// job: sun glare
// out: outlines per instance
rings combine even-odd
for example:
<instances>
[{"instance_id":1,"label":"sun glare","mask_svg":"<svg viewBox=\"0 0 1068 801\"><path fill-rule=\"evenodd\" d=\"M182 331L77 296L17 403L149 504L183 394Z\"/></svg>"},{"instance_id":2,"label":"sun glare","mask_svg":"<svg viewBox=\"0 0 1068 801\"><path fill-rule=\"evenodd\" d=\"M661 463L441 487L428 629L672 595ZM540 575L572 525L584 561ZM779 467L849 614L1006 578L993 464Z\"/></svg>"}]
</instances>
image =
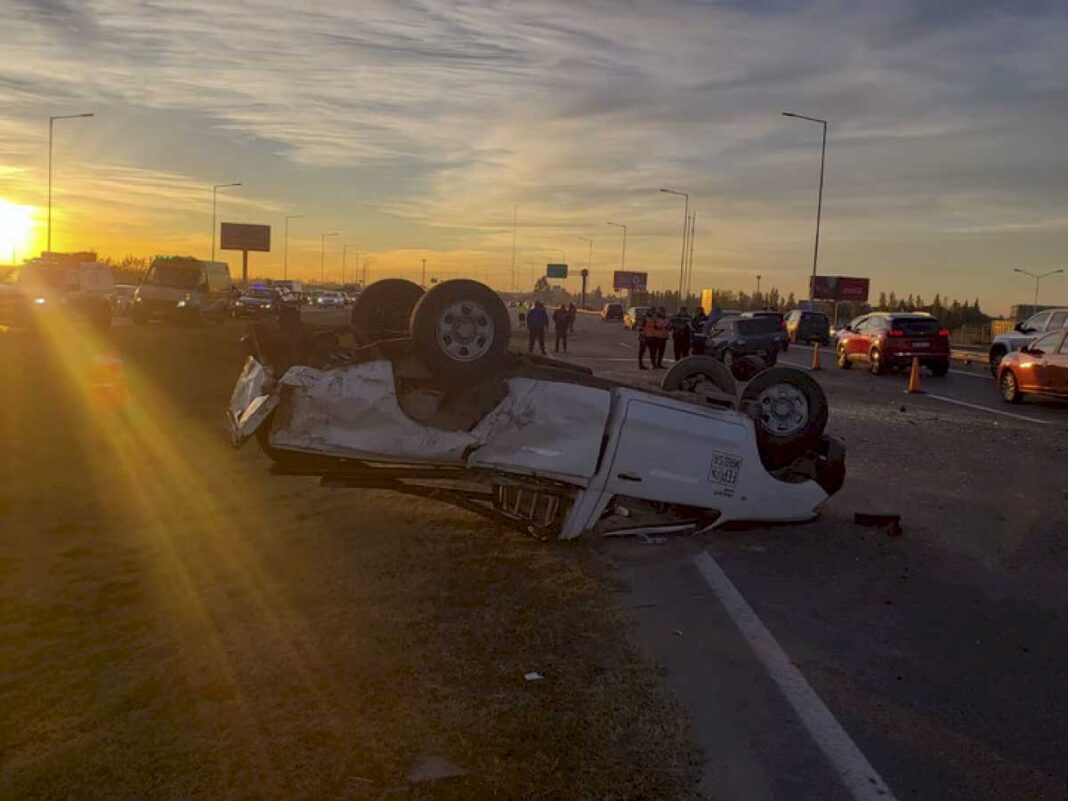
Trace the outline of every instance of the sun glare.
<instances>
[{"instance_id":1,"label":"sun glare","mask_svg":"<svg viewBox=\"0 0 1068 801\"><path fill-rule=\"evenodd\" d=\"M30 206L19 205L0 198L0 262L5 262L10 259L13 264L17 259L29 257L34 233L34 208Z\"/></svg>"}]
</instances>

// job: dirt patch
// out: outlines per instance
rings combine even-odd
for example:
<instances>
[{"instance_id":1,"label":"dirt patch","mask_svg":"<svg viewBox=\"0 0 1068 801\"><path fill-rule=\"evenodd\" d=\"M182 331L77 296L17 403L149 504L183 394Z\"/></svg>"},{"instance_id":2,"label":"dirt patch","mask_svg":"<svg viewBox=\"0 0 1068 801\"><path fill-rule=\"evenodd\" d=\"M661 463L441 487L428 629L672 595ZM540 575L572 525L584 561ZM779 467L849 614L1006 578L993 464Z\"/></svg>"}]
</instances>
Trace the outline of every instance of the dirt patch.
<instances>
[{"instance_id":1,"label":"dirt patch","mask_svg":"<svg viewBox=\"0 0 1068 801\"><path fill-rule=\"evenodd\" d=\"M634 655L608 597L612 586L594 554L582 545L546 547L447 507L379 492L321 489L313 479L272 478L254 444L239 452L227 447L222 412L241 360L237 326L117 328L104 343L75 331L62 336L0 337L0 436L5 445L0 478L0 798L343 798L689 798L700 773L685 719L659 688L655 667ZM98 406L85 379L86 363L106 344L123 359L132 402L120 412ZM439 758L462 769L461 775L408 787L410 770Z\"/></svg>"}]
</instances>

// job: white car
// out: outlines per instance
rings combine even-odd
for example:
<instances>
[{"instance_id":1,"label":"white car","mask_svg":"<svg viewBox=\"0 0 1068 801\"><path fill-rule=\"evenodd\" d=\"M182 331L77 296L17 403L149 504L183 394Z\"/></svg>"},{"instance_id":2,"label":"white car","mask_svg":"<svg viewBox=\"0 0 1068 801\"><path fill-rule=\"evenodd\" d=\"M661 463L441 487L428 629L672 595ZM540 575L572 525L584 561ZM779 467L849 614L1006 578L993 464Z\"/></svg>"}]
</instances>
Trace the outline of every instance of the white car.
<instances>
[{"instance_id":1,"label":"white car","mask_svg":"<svg viewBox=\"0 0 1068 801\"><path fill-rule=\"evenodd\" d=\"M471 280L440 283L420 298L411 314L411 338L378 342L353 351L319 354L320 365L302 364L274 322L262 323L252 341L256 355L248 357L228 407L233 441L238 446L254 434L280 474L317 475L327 485L395 490L444 500L545 539L569 539L585 533L662 533L702 529L736 520L787 522L813 519L844 479L844 447L823 432L828 410L820 386L802 371L779 367L763 372L740 390L718 361L700 356L682 360L665 376L664 391L642 389L601 379L571 365L506 352L509 332L507 308L491 290Z\"/></svg>"},{"instance_id":2,"label":"white car","mask_svg":"<svg viewBox=\"0 0 1068 801\"><path fill-rule=\"evenodd\" d=\"M1001 334L994 338L989 351L989 365L992 375L997 376L1000 362L1007 354L1018 351L1028 346L1042 334L1068 326L1068 309L1056 308L1041 311L1033 315L1027 320L1016 325L1012 331Z\"/></svg>"},{"instance_id":3,"label":"white car","mask_svg":"<svg viewBox=\"0 0 1068 801\"><path fill-rule=\"evenodd\" d=\"M340 307L345 305L345 297L339 292L328 291L319 293L316 299L316 305L320 307Z\"/></svg>"}]
</instances>

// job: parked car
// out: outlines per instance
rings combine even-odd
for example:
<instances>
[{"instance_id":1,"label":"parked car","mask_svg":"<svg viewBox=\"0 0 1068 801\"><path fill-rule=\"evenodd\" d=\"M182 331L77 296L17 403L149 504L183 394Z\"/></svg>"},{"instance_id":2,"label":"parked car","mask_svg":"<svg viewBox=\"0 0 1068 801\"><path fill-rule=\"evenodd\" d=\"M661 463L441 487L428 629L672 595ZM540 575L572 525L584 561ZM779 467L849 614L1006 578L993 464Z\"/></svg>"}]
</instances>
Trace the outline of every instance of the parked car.
<instances>
[{"instance_id":1,"label":"parked car","mask_svg":"<svg viewBox=\"0 0 1068 801\"><path fill-rule=\"evenodd\" d=\"M760 360L755 364L766 366L775 364L783 345L782 336L777 320L763 316L752 317L726 316L715 322L705 324L700 347L702 353L722 362L732 374L741 377L754 370L745 365L754 363L748 357L755 357Z\"/></svg>"},{"instance_id":2,"label":"parked car","mask_svg":"<svg viewBox=\"0 0 1068 801\"><path fill-rule=\"evenodd\" d=\"M112 311L113 315L123 315L128 314L129 307L133 301L137 286L128 284L116 284L114 287L115 293L112 300Z\"/></svg>"},{"instance_id":3,"label":"parked car","mask_svg":"<svg viewBox=\"0 0 1068 801\"><path fill-rule=\"evenodd\" d=\"M16 328L26 327L33 328L56 315L69 315L71 319L82 318L101 328L111 326L114 285L109 266L100 262L80 260L84 257L96 258L91 254L56 254L47 258L36 259L8 270L0 280L0 325Z\"/></svg>"},{"instance_id":4,"label":"parked car","mask_svg":"<svg viewBox=\"0 0 1068 801\"><path fill-rule=\"evenodd\" d=\"M165 319L175 321L193 321L208 319L220 322L231 314L231 281L228 264L220 262L203 261L190 257L160 257L155 258L136 292L130 310L131 320L137 324L144 324L154 319Z\"/></svg>"},{"instance_id":5,"label":"parked car","mask_svg":"<svg viewBox=\"0 0 1068 801\"><path fill-rule=\"evenodd\" d=\"M934 375L943 376L948 373L950 362L949 330L943 327L936 318L924 313L898 313L876 312L858 317L838 333L836 351L837 363L840 368L849 369L855 361L867 363L872 374L881 374L891 369L909 367L914 357L918 357L922 366L929 368Z\"/></svg>"},{"instance_id":6,"label":"parked car","mask_svg":"<svg viewBox=\"0 0 1068 801\"><path fill-rule=\"evenodd\" d=\"M649 307L641 306L627 308L623 318L623 325L625 329L636 329L640 321L649 312Z\"/></svg>"},{"instance_id":7,"label":"parked car","mask_svg":"<svg viewBox=\"0 0 1068 801\"><path fill-rule=\"evenodd\" d=\"M234 301L232 313L236 317L261 316L267 314L273 314L278 312L284 302L282 294L271 287L261 287L255 286L247 289Z\"/></svg>"},{"instance_id":8,"label":"parked car","mask_svg":"<svg viewBox=\"0 0 1068 801\"><path fill-rule=\"evenodd\" d=\"M998 384L1003 400L1012 403L1019 403L1026 394L1037 394L1068 398L1068 328L1061 328L1043 335L1021 349L1005 355L1000 361L998 368Z\"/></svg>"},{"instance_id":9,"label":"parked car","mask_svg":"<svg viewBox=\"0 0 1068 801\"><path fill-rule=\"evenodd\" d=\"M825 433L827 401L817 382L799 370L780 368L767 371L739 390L723 366L705 356L682 359L665 377L662 390L650 391L593 376L589 370L508 352L510 325L508 311L496 293L473 280L444 281L416 298L407 336L378 341L375 348L327 352L300 350L308 335L273 320L256 323L249 341L252 351L233 391L228 414L235 446L254 435L278 474L317 476L328 486L384 489L446 501L543 539L572 538L584 533L664 533L706 529L732 520L801 521L813 518L844 480L844 447ZM353 327L366 333L377 329L380 307L355 305ZM372 284L364 295L401 296L400 284L378 294Z\"/></svg>"},{"instance_id":10,"label":"parked car","mask_svg":"<svg viewBox=\"0 0 1068 801\"><path fill-rule=\"evenodd\" d=\"M826 314L816 311L796 309L787 313L784 319L787 334L790 342L816 343L824 345L830 344L831 338L831 327L829 319Z\"/></svg>"},{"instance_id":11,"label":"parked car","mask_svg":"<svg viewBox=\"0 0 1068 801\"><path fill-rule=\"evenodd\" d=\"M345 305L345 298L340 292L332 291L321 291L316 297L315 304L318 308L333 308L340 307Z\"/></svg>"},{"instance_id":12,"label":"parked car","mask_svg":"<svg viewBox=\"0 0 1068 801\"><path fill-rule=\"evenodd\" d=\"M618 320L623 321L625 314L624 307L618 303L605 303L600 314L601 320L606 322Z\"/></svg>"},{"instance_id":13,"label":"parked car","mask_svg":"<svg viewBox=\"0 0 1068 801\"><path fill-rule=\"evenodd\" d=\"M785 315L781 312L773 310L753 310L742 312L737 316L744 318L761 318L775 321L779 331L780 351L785 352L788 350L790 341L787 333L785 321Z\"/></svg>"},{"instance_id":14,"label":"parked car","mask_svg":"<svg viewBox=\"0 0 1068 801\"><path fill-rule=\"evenodd\" d=\"M1027 320L1016 325L1013 331L1000 334L993 340L989 352L989 363L991 371L995 376L999 374L999 362L1008 354L1019 350L1028 345L1043 333L1068 326L1068 309L1058 308L1043 310L1033 315Z\"/></svg>"}]
</instances>

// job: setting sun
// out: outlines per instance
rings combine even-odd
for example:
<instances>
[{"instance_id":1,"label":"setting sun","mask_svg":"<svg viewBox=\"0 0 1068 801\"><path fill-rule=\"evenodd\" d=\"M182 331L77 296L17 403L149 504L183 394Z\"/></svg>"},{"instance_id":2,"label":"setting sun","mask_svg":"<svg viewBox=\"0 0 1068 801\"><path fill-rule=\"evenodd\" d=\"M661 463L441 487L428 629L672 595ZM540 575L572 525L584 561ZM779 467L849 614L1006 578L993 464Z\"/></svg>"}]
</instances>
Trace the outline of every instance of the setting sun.
<instances>
[{"instance_id":1,"label":"setting sun","mask_svg":"<svg viewBox=\"0 0 1068 801\"><path fill-rule=\"evenodd\" d=\"M0 198L0 261L5 261L10 258L13 263L20 256L24 258L28 256L32 245L34 222L34 207L16 204Z\"/></svg>"}]
</instances>

